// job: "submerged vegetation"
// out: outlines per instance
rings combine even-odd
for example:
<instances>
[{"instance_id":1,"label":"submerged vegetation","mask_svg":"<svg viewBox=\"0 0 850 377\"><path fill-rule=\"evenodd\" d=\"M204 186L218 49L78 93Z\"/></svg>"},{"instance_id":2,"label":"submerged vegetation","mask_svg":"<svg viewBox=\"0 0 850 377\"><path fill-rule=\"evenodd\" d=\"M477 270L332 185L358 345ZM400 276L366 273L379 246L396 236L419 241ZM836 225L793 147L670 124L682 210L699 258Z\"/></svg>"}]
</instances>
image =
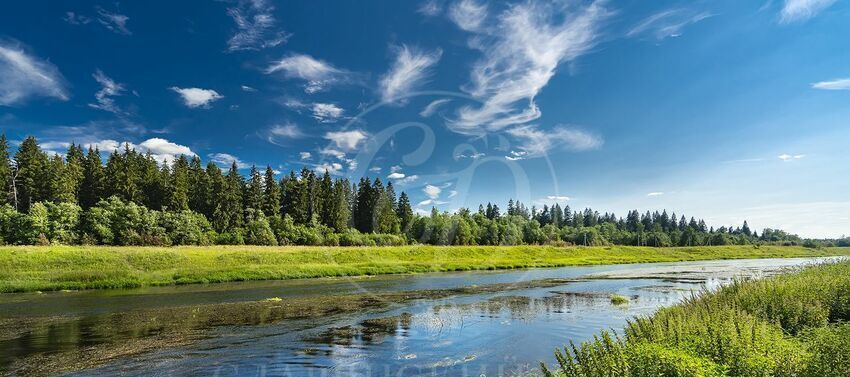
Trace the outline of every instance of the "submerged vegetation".
<instances>
[{"instance_id":1,"label":"submerged vegetation","mask_svg":"<svg viewBox=\"0 0 850 377\"><path fill-rule=\"evenodd\" d=\"M572 344L563 351L556 351L557 367L554 372L543 365L545 376L559 375L581 377L610 376L846 376L850 371L850 314L850 261L807 268L799 272L753 281L738 281L715 292L705 292L673 307L662 309L652 316L637 318L629 322L622 337L606 332L580 345Z\"/></svg>"},{"instance_id":2,"label":"submerged vegetation","mask_svg":"<svg viewBox=\"0 0 850 377\"><path fill-rule=\"evenodd\" d=\"M622 246L602 247L500 246L462 246L444 247L413 245L389 247L269 247L247 246L166 247L98 247L88 246L0 247L0 292L14 292L74 289L128 288L144 286L262 280L454 271L633 263L690 261L699 260L850 255L850 248L809 249L800 247L748 246L655 248Z\"/></svg>"}]
</instances>

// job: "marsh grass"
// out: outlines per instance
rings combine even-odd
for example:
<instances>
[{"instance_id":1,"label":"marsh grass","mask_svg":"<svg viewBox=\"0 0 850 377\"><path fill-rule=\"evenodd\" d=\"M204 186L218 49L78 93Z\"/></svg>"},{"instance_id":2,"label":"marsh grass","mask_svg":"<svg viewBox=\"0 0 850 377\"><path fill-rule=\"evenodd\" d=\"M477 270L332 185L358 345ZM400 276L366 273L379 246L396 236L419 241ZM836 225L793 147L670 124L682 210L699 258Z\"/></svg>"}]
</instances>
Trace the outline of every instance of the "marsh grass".
<instances>
[{"instance_id":1,"label":"marsh grass","mask_svg":"<svg viewBox=\"0 0 850 377\"><path fill-rule=\"evenodd\" d=\"M94 247L90 246L0 247L0 292L15 292L115 288L256 280L263 280L476 270L487 270L561 266L756 258L795 257L812 257L834 255L850 255L850 248L809 249L800 247L735 246L661 248L616 246L610 247L498 246L464 246L446 247L414 245L382 247L284 247L228 246L159 248L155 247Z\"/></svg>"},{"instance_id":2,"label":"marsh grass","mask_svg":"<svg viewBox=\"0 0 850 377\"><path fill-rule=\"evenodd\" d=\"M624 305L629 303L629 299L628 298L621 295L616 294L612 294L614 295L611 295L610 300L613 305Z\"/></svg>"},{"instance_id":3,"label":"marsh grass","mask_svg":"<svg viewBox=\"0 0 850 377\"><path fill-rule=\"evenodd\" d=\"M847 376L850 372L850 325L842 324L850 318L850 261L809 267L793 273L755 281L738 281L715 292L705 292L694 296L675 306L659 310L655 315L630 320L621 339L607 331L580 346L572 345L556 352L557 370L551 371L543 364L544 375L586 376Z\"/></svg>"}]
</instances>

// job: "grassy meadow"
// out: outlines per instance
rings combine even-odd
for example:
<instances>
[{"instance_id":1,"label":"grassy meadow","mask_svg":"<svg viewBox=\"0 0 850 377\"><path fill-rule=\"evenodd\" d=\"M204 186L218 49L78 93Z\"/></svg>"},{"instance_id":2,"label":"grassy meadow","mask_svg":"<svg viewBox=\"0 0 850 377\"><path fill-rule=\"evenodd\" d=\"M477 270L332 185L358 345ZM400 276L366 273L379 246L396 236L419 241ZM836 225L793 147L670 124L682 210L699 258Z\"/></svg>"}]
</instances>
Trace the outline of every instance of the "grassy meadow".
<instances>
[{"instance_id":1,"label":"grassy meadow","mask_svg":"<svg viewBox=\"0 0 850 377\"><path fill-rule=\"evenodd\" d=\"M556 353L557 368L545 371L544 375L581 377L602 376L701 376L705 377L738 376L782 376L821 377L850 375L850 302L850 262L841 262L806 268L802 271L760 280L736 282L715 292L698 295L678 305L660 310L656 314L631 320L621 338L604 331L592 341L570 346Z\"/></svg>"},{"instance_id":2,"label":"grassy meadow","mask_svg":"<svg viewBox=\"0 0 850 377\"><path fill-rule=\"evenodd\" d=\"M799 247L760 246L729 246L661 248L616 246L608 247L496 246L465 246L447 247L414 245L393 247L269 247L247 246L210 246L161 248L153 247L34 246L0 247L0 292L125 288L162 285L261 280L475 270L484 270L585 265L730 259L850 255L850 248L810 249Z\"/></svg>"}]
</instances>

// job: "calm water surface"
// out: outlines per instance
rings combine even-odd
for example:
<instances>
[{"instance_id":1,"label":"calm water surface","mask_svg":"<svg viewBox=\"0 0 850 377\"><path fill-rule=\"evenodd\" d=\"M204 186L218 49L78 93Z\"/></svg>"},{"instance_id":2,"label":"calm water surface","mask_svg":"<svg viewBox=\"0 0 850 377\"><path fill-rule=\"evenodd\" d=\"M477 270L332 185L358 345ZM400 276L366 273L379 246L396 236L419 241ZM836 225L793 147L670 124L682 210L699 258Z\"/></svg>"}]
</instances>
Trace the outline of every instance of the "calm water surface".
<instances>
[{"instance_id":1,"label":"calm water surface","mask_svg":"<svg viewBox=\"0 0 850 377\"><path fill-rule=\"evenodd\" d=\"M713 289L738 277L760 277L824 259L780 259L643 264L485 272L451 273L364 278L232 283L203 286L161 287L129 290L0 295L0 319L13 324L38 318L37 325L0 337L0 374L39 357L64 357L78 362L94 349L126 346L158 336L157 328L128 326L126 318L146 310L230 302L247 302L279 297L284 304L288 299L440 289L520 282L552 278L581 278L559 286L451 296L447 298L415 300L382 308L335 314L324 317L235 326L211 326L198 338L176 347L159 347L136 355L115 358L105 364L69 374L82 376L146 375L295 376L456 376L522 375L536 370L539 361L552 362L552 350L571 341L580 342L605 329L620 329L632 316L649 314L663 306L669 306L703 288ZM611 293L629 297L629 305L614 306L610 302Z\"/></svg>"}]
</instances>

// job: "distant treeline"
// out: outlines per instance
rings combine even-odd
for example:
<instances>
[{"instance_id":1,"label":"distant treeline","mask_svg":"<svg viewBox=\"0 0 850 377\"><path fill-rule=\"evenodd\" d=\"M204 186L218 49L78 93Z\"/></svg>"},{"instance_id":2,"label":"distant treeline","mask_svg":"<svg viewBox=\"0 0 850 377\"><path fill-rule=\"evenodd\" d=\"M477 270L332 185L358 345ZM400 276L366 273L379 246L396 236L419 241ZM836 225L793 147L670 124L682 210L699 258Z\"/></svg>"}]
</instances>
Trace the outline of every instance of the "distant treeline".
<instances>
[{"instance_id":1,"label":"distant treeline","mask_svg":"<svg viewBox=\"0 0 850 377\"><path fill-rule=\"evenodd\" d=\"M518 244L684 246L742 244L833 245L850 246L850 240L804 240L780 230L765 229L760 234L750 229L746 221L739 227L708 228L703 220L662 212L629 212L625 218L588 209L574 211L568 206L553 205L530 209L520 202L509 201L505 213L495 204L480 205L476 212L463 208L455 213L440 212L433 208L429 217L415 214L405 192L397 196L392 183L363 177L356 183L304 168L297 174L293 171L276 181L274 169L267 167L263 173L254 166L246 178L239 174L236 162L225 173L212 161L203 166L199 157L180 156L169 163L158 162L150 153L142 154L128 146L112 152L104 165L99 150L72 144L65 155L44 153L33 136L26 138L12 157L4 134L0 138L0 183L4 182L0 200L0 244L204 245L209 244L302 245L399 245L418 242L439 245L514 245Z\"/></svg>"}]
</instances>

